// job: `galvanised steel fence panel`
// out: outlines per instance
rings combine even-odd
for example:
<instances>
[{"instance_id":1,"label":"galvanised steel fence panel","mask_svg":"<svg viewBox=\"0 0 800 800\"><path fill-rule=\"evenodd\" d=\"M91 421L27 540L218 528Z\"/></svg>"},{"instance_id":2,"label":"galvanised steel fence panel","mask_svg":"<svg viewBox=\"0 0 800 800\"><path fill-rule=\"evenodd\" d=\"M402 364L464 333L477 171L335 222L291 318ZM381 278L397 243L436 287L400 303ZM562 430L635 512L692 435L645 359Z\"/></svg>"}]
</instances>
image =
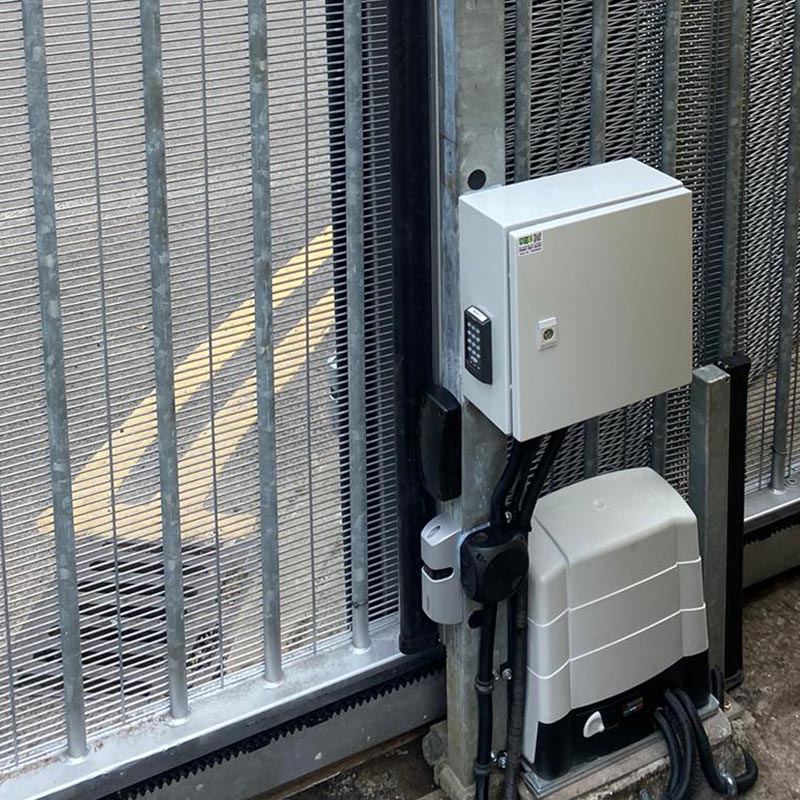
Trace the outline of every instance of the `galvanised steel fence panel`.
<instances>
[{"instance_id":1,"label":"galvanised steel fence panel","mask_svg":"<svg viewBox=\"0 0 800 800\"><path fill-rule=\"evenodd\" d=\"M315 675L308 692L340 675L328 652L361 652L368 667L371 638L396 622L397 570L394 402L394 344L386 1L366 0L1 0L0 5L0 182L0 650L0 774L13 775L35 760L65 754L93 759L109 735L146 720L183 722L202 699L255 680L280 696L288 674Z\"/></svg>"}]
</instances>

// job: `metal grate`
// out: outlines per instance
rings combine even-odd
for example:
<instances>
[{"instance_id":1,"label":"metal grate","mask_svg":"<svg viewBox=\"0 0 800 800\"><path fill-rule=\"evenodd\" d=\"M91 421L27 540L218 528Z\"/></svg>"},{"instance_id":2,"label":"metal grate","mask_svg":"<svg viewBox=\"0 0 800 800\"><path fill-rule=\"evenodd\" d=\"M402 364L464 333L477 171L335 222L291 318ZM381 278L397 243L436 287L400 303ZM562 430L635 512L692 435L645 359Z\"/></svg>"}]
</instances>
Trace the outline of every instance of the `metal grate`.
<instances>
[{"instance_id":1,"label":"metal grate","mask_svg":"<svg viewBox=\"0 0 800 800\"><path fill-rule=\"evenodd\" d=\"M386 1L382 0L161 0L43 0L49 114L37 111L50 132L66 393L72 491L84 719L89 739L179 706L181 691L194 700L263 673L267 661L289 671L349 639L360 614L373 632L392 621L397 605L394 350ZM2 162L0 308L0 716L0 770L63 750L70 712L64 712L62 646L64 623L59 617L32 180L25 51L21 0L0 0L0 158ZM145 144L163 132L165 165L177 474L182 563L176 584L163 527L163 376L153 350L160 342L153 311L153 189L161 178ZM258 360L271 357L275 394L274 483L262 481ZM256 350L257 311L254 271L266 235L271 244L272 330L265 353ZM250 31L265 20L269 117L252 114L254 69ZM268 131L270 199L262 216L261 173L253 171L253 130ZM363 237L363 295L354 294L347 269L353 231ZM265 558L263 533L272 493L276 502L278 571ZM352 470L353 413L362 407L365 463ZM358 61L355 88L363 120L355 137L347 74ZM281 637L274 653L265 621L279 607ZM176 618L183 629L184 664L174 665ZM160 41L161 82L142 82L153 62ZM163 130L148 105L163 87ZM363 332L354 340L351 318L363 303ZM363 174L346 167L346 150L358 153ZM366 515L359 504L353 482L366 486ZM160 36L153 37L144 21L159 20ZM363 395L351 381L363 369ZM347 364L355 352L364 366Z\"/></svg>"},{"instance_id":2,"label":"metal grate","mask_svg":"<svg viewBox=\"0 0 800 800\"><path fill-rule=\"evenodd\" d=\"M747 488L758 489L769 485L774 426L775 397L780 319L780 303L786 195L794 2L770 0L750 6L747 55L746 115L744 125L743 189L738 294L737 344L752 360L747 448Z\"/></svg>"},{"instance_id":3,"label":"metal grate","mask_svg":"<svg viewBox=\"0 0 800 800\"><path fill-rule=\"evenodd\" d=\"M531 119L531 160L533 177L589 164L593 138L601 143L602 157L608 160L632 156L659 167L663 157L667 0L631 0L607 4L607 40L593 41L593 8L591 3L555 0L533 4ZM675 170L694 193L694 282L695 360L697 364L716 355L723 205L727 61L730 19L724 3L681 2L680 56ZM612 413L599 420L598 467L600 471L650 464L656 411L651 400ZM667 397L664 474L684 495L688 489L689 389L680 389ZM584 431L572 431L554 472L553 487L584 477ZM604 111L602 122L592 120L592 53L600 53L606 72L599 105ZM507 5L507 51L513 55L513 3ZM513 124L507 125L507 157L513 154ZM514 115L513 90L508 89L507 112Z\"/></svg>"}]
</instances>

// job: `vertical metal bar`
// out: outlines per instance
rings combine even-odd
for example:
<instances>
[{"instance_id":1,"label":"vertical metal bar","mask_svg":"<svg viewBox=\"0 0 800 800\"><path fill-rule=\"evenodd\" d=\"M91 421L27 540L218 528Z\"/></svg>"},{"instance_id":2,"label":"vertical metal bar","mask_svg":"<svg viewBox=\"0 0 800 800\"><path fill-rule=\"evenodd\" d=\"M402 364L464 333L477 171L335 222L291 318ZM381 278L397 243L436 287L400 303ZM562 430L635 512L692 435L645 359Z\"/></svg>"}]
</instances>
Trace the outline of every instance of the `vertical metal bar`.
<instances>
[{"instance_id":1,"label":"vertical metal bar","mask_svg":"<svg viewBox=\"0 0 800 800\"><path fill-rule=\"evenodd\" d=\"M682 0L667 0L665 19L664 43L662 137L661 169L667 174L674 175L676 170L677 146L679 80L681 24L681 10ZM663 475L666 467L667 426L668 410L668 394L654 397L653 408L653 434L651 456L651 465L654 470Z\"/></svg>"},{"instance_id":2,"label":"vertical metal bar","mask_svg":"<svg viewBox=\"0 0 800 800\"><path fill-rule=\"evenodd\" d=\"M44 22L42 0L22 0L22 13L33 191L47 412L62 658L68 755L75 758L84 757L87 752L80 633L80 623L73 513L72 489L60 295L56 214L53 182Z\"/></svg>"},{"instance_id":3,"label":"vertical metal bar","mask_svg":"<svg viewBox=\"0 0 800 800\"><path fill-rule=\"evenodd\" d=\"M748 0L732 0L730 66L728 89L725 195L724 207L719 352L723 356L733 353L735 346L735 329L739 231L742 182L742 142L743 130L746 32Z\"/></svg>"},{"instance_id":4,"label":"vertical metal bar","mask_svg":"<svg viewBox=\"0 0 800 800\"><path fill-rule=\"evenodd\" d=\"M724 669L725 651L728 541L727 536L729 477L730 397L730 376L717 366L711 365L695 369L692 382L689 484L689 503L698 518L700 552L703 562L703 576L707 611L710 666Z\"/></svg>"},{"instance_id":5,"label":"vertical metal bar","mask_svg":"<svg viewBox=\"0 0 800 800\"><path fill-rule=\"evenodd\" d=\"M257 376L257 401L260 481L260 502L265 680L271 684L278 684L282 679L279 568L276 440L273 338L271 207L267 31L266 5L263 0L248 0L251 122L251 146L253 193L254 279Z\"/></svg>"},{"instance_id":6,"label":"vertical metal bar","mask_svg":"<svg viewBox=\"0 0 800 800\"><path fill-rule=\"evenodd\" d=\"M664 41L662 141L661 170L674 176L676 168L680 52L682 0L667 0L665 18Z\"/></svg>"},{"instance_id":7,"label":"vertical metal bar","mask_svg":"<svg viewBox=\"0 0 800 800\"><path fill-rule=\"evenodd\" d=\"M606 136L607 59L608 51L608 0L593 0L592 46L591 112L590 135L590 164L599 164L605 162ZM599 467L599 418L593 418L584 422L584 440L583 469L584 477L589 478L597 474Z\"/></svg>"},{"instance_id":8,"label":"vertical metal bar","mask_svg":"<svg viewBox=\"0 0 800 800\"><path fill-rule=\"evenodd\" d=\"M160 0L140 0L144 114L146 154L155 380L157 409L158 446L167 636L168 672L171 717L176 721L184 720L189 714L187 689L183 586L176 432L167 201L160 18Z\"/></svg>"},{"instance_id":9,"label":"vertical metal bar","mask_svg":"<svg viewBox=\"0 0 800 800\"><path fill-rule=\"evenodd\" d=\"M515 74L515 103L514 174L516 183L530 178L531 164L531 105L532 13L532 0L516 0Z\"/></svg>"},{"instance_id":10,"label":"vertical metal bar","mask_svg":"<svg viewBox=\"0 0 800 800\"><path fill-rule=\"evenodd\" d=\"M788 454L787 449L790 403L792 358L795 320L794 316L797 279L798 217L800 209L800 2L795 7L790 124L789 133L783 262L781 292L780 332L778 355L774 433L772 446L771 489L782 492L785 488Z\"/></svg>"},{"instance_id":11,"label":"vertical metal bar","mask_svg":"<svg viewBox=\"0 0 800 800\"><path fill-rule=\"evenodd\" d=\"M727 576L725 610L724 664L721 665L729 687L740 683L743 675L743 603L745 526L745 486L748 414L747 409L751 360L741 353L721 358L717 363L730 377L730 431L728 453L727 539Z\"/></svg>"},{"instance_id":12,"label":"vertical metal bar","mask_svg":"<svg viewBox=\"0 0 800 800\"><path fill-rule=\"evenodd\" d=\"M344 0L345 133L346 161L347 250L348 422L350 482L350 525L352 600L352 639L355 649L366 650L370 645L368 601L368 543L366 475L366 420L364 280L363 241L363 111L362 0Z\"/></svg>"},{"instance_id":13,"label":"vertical metal bar","mask_svg":"<svg viewBox=\"0 0 800 800\"><path fill-rule=\"evenodd\" d=\"M608 8L609 0L593 0L592 53L591 106L590 145L590 164L598 164L605 162L606 134L607 67L608 63Z\"/></svg>"}]
</instances>

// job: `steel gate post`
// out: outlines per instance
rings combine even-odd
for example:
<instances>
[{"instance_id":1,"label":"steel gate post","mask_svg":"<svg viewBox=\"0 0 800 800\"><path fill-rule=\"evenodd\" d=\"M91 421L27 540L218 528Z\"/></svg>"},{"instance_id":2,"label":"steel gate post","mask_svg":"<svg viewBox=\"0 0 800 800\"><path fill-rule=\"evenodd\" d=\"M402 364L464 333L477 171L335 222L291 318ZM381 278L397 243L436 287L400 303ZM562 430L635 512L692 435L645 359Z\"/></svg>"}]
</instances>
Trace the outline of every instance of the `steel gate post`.
<instances>
[{"instance_id":1,"label":"steel gate post","mask_svg":"<svg viewBox=\"0 0 800 800\"><path fill-rule=\"evenodd\" d=\"M439 0L436 5L437 47L438 174L434 182L438 195L434 209L435 227L439 234L436 291L439 300L434 309L438 338L438 380L457 397L461 398L461 313L459 295L458 228L458 196L472 188L505 182L504 0ZM472 785L477 736L477 719L473 676L477 665L478 631L466 625L447 627L444 637L447 649L447 683L448 735L446 768L451 772L450 779L464 787ZM464 402L462 432L462 497L450 504L449 510L466 530L487 519L490 495L505 459L506 437L468 402ZM503 700L495 703L496 710L505 713ZM495 731L504 727L496 713Z\"/></svg>"},{"instance_id":2,"label":"steel gate post","mask_svg":"<svg viewBox=\"0 0 800 800\"><path fill-rule=\"evenodd\" d=\"M725 649L728 544L727 539L729 479L728 481L730 412L730 376L719 367L711 364L694 370L691 392L691 420L689 486L689 503L698 519L700 553L703 560L703 578L707 609L710 666L724 669Z\"/></svg>"}]
</instances>

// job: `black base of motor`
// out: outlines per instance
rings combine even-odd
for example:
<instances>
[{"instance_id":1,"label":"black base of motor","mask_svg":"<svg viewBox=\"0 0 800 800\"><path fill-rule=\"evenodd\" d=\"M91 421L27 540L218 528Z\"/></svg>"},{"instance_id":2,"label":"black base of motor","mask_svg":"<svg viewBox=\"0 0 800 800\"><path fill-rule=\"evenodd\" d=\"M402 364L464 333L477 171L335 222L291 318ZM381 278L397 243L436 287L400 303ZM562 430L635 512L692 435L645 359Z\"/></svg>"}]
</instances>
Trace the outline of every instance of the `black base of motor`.
<instances>
[{"instance_id":1,"label":"black base of motor","mask_svg":"<svg viewBox=\"0 0 800 800\"><path fill-rule=\"evenodd\" d=\"M539 778L546 780L557 779L579 765L613 753L646 737L654 732L654 712L663 702L664 692L668 689L684 689L699 710L708 704L710 695L708 651L682 659L658 675L634 688L602 702L574 710L555 723L539 723L533 769ZM599 710L602 714L605 730L588 738L584 736L584 727L589 717Z\"/></svg>"}]
</instances>

